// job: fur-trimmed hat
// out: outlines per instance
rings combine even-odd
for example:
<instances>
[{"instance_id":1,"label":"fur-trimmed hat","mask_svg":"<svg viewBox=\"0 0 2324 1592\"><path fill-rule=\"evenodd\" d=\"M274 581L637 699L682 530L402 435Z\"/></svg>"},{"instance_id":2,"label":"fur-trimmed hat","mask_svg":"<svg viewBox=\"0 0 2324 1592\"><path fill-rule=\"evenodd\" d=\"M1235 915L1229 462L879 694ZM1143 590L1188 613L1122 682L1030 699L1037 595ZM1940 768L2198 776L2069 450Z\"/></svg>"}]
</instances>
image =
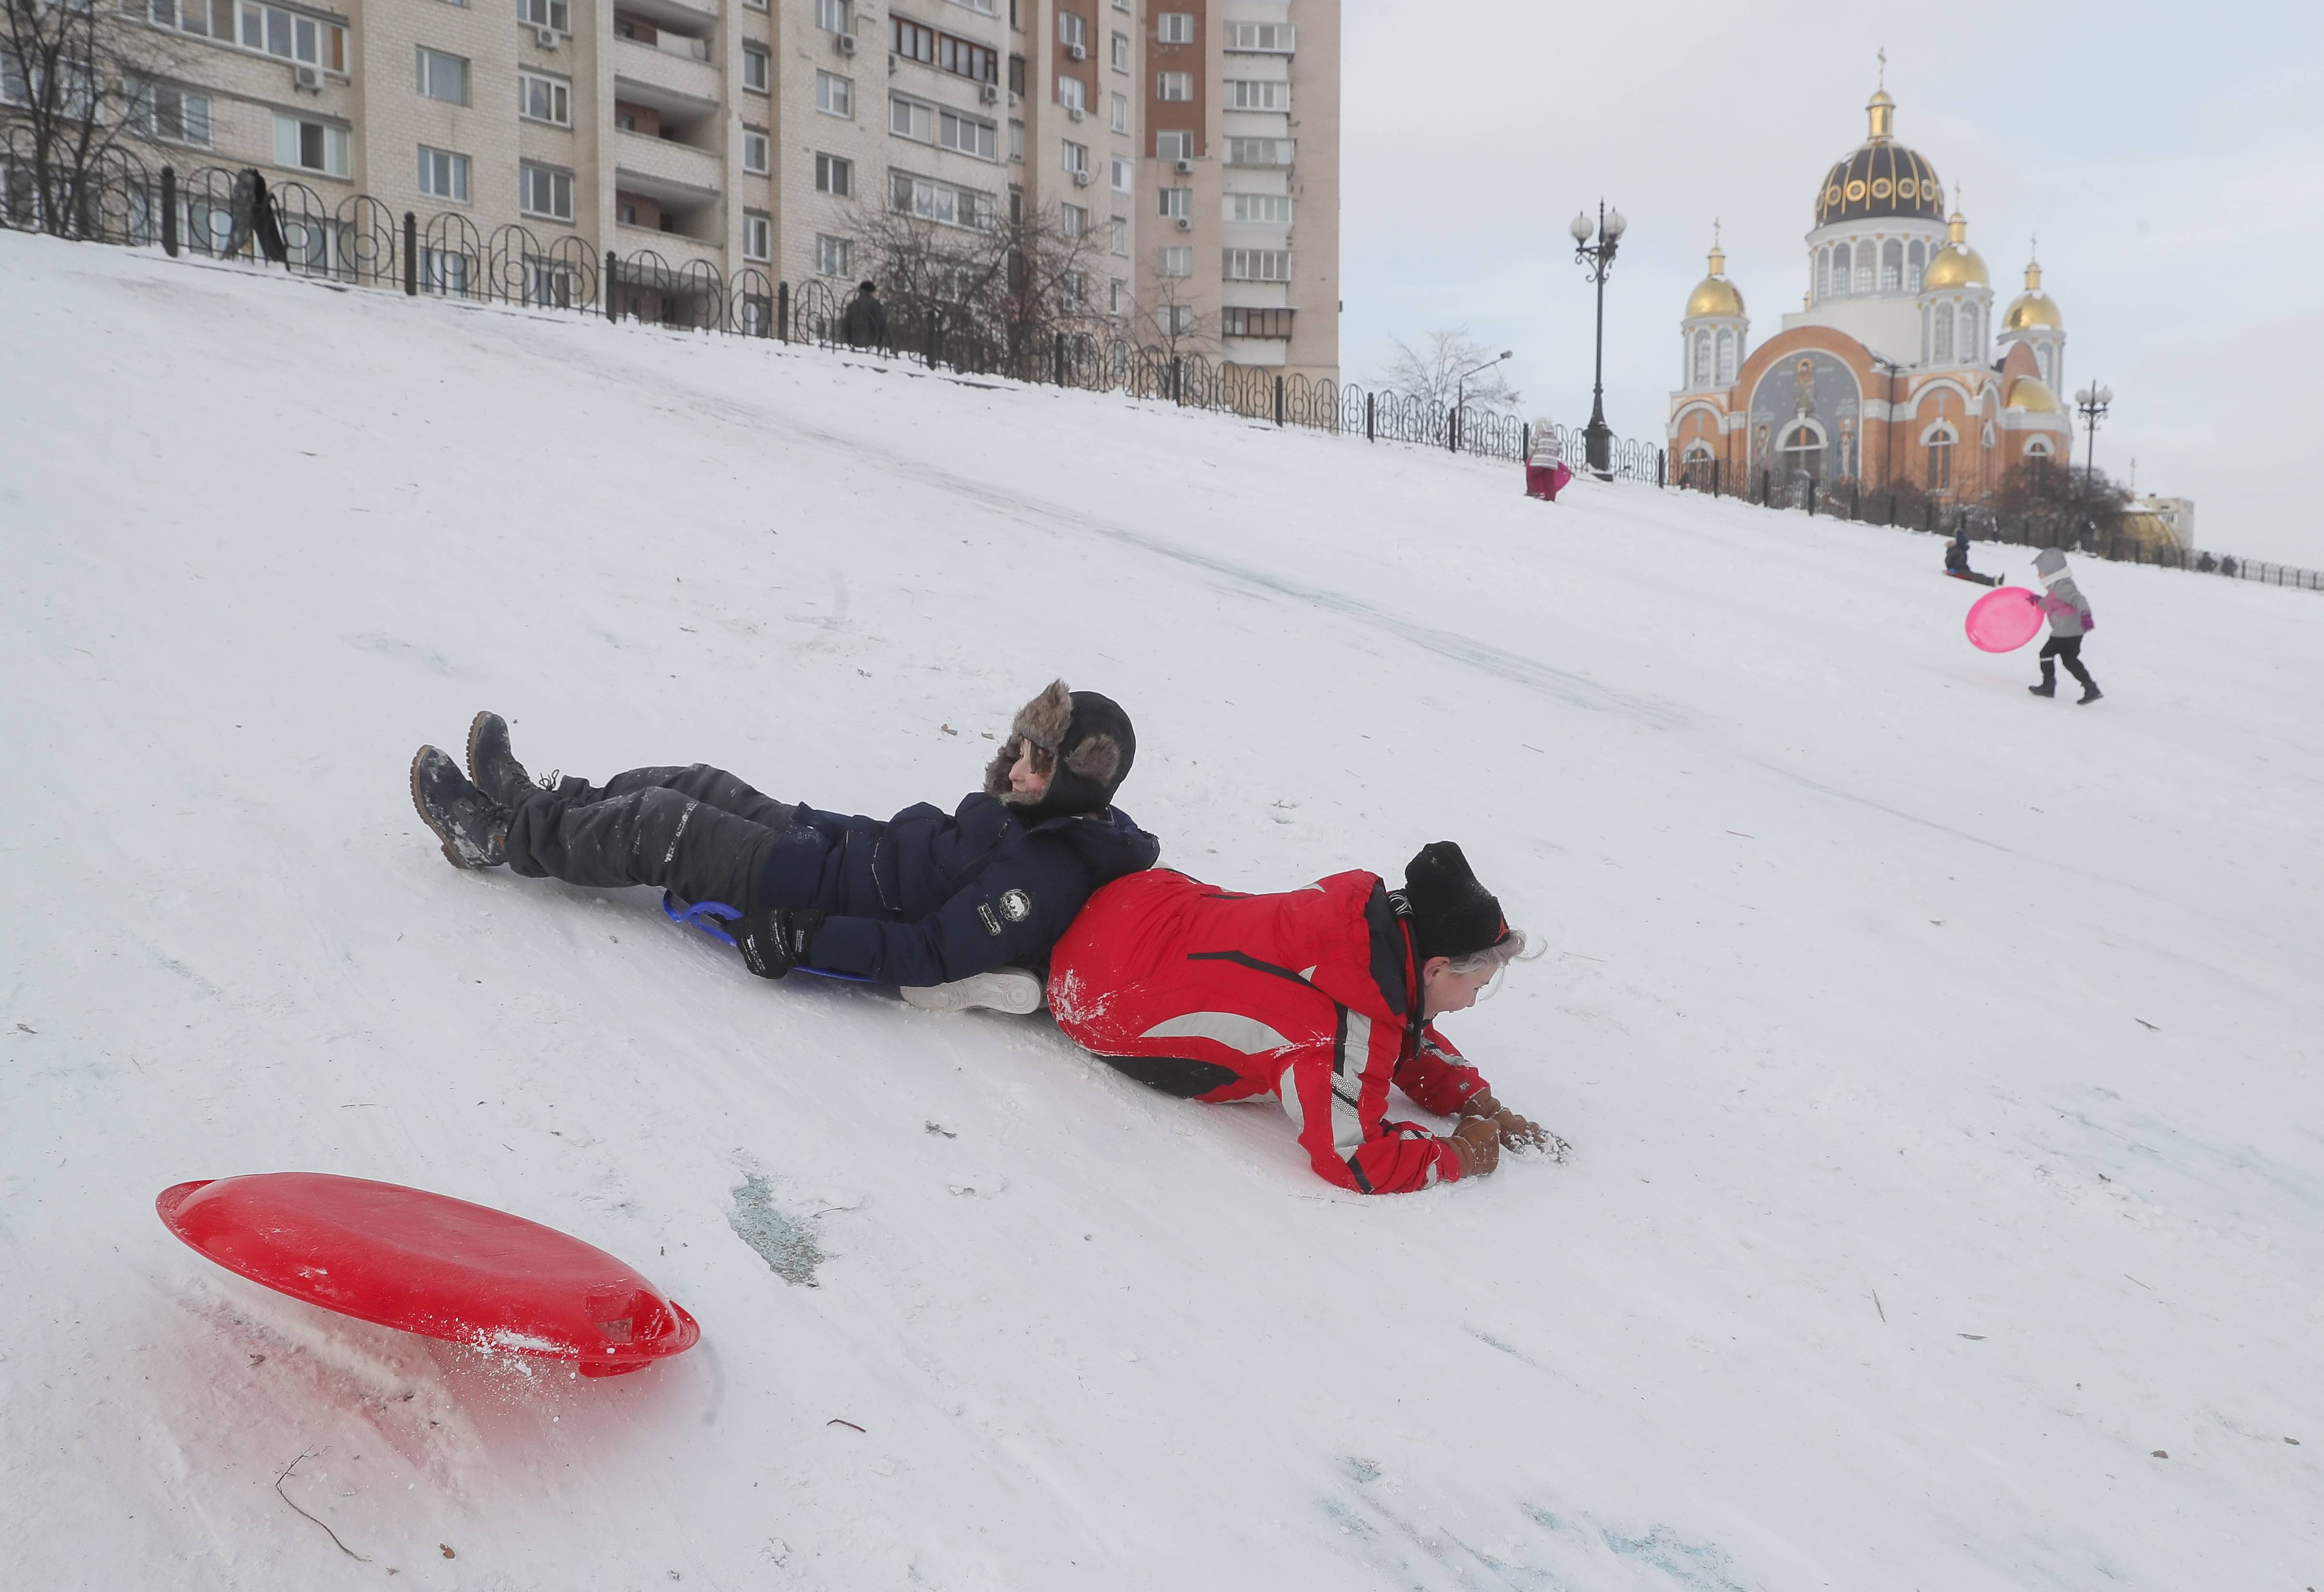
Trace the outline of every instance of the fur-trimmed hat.
<instances>
[{"instance_id":1,"label":"fur-trimmed hat","mask_svg":"<svg viewBox=\"0 0 2324 1592\"><path fill-rule=\"evenodd\" d=\"M1441 956L1457 959L1488 950L1508 939L1511 932L1499 902L1476 879L1458 844L1448 841L1425 845L1406 866L1403 896L1409 908L1415 950L1421 962Z\"/></svg>"},{"instance_id":2,"label":"fur-trimmed hat","mask_svg":"<svg viewBox=\"0 0 2324 1592\"><path fill-rule=\"evenodd\" d=\"M985 770L984 792L1020 809L1019 818L1028 824L1050 817L1102 811L1107 806L1134 762L1136 741L1130 720L1116 702L1098 693L1070 691L1063 680L1056 680L1017 713L1010 733ZM1018 795L1010 789L1010 770L1028 746L1038 750L1049 766L1050 781L1039 798Z\"/></svg>"}]
</instances>

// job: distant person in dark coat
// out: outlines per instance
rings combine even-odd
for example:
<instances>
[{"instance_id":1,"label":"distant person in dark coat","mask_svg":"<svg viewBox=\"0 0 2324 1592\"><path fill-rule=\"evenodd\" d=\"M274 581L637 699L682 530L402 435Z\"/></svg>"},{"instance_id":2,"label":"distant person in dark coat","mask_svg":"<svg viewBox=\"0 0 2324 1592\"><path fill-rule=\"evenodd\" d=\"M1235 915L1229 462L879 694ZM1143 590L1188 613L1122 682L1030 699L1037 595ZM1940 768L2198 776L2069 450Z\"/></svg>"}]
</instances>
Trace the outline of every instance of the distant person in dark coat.
<instances>
[{"instance_id":1,"label":"distant person in dark coat","mask_svg":"<svg viewBox=\"0 0 2324 1592\"><path fill-rule=\"evenodd\" d=\"M1043 977L1035 971L1096 888L1155 863L1159 843L1110 804L1134 760L1135 735L1123 710L1102 694L1069 691L1060 680L1020 710L977 790L949 814L922 803L884 820L826 812L768 797L733 775L704 764L630 769L599 787L575 776L543 789L514 758L504 720L481 712L470 727L467 778L447 752L423 746L412 762L413 802L454 864L595 887L657 886L699 908L711 903L752 973L776 979L800 966L899 986L910 1003L935 1010L979 1006L1026 1014L1040 1008Z\"/></svg>"},{"instance_id":2,"label":"distant person in dark coat","mask_svg":"<svg viewBox=\"0 0 2324 1592\"><path fill-rule=\"evenodd\" d=\"M1945 572L1951 576L1987 586L1997 585L2000 577L1985 575L1975 571L1969 566L1969 546L1967 532L1964 528L1948 546L1944 558Z\"/></svg>"},{"instance_id":3,"label":"distant person in dark coat","mask_svg":"<svg viewBox=\"0 0 2324 1592\"><path fill-rule=\"evenodd\" d=\"M846 342L854 346L884 346L887 341L887 321L884 308L877 297L876 283L867 280L861 283L856 296L850 301L844 313L843 328Z\"/></svg>"}]
</instances>

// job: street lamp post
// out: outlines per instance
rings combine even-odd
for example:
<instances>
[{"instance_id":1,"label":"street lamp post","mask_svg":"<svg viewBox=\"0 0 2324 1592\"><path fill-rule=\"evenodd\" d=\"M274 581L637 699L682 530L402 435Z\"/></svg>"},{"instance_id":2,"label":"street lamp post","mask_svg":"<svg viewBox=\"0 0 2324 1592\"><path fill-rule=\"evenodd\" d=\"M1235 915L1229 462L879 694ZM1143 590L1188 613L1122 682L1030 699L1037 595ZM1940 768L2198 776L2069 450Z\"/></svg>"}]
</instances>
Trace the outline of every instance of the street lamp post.
<instances>
[{"instance_id":1,"label":"street lamp post","mask_svg":"<svg viewBox=\"0 0 2324 1592\"><path fill-rule=\"evenodd\" d=\"M1584 433L1586 463L1600 479L1610 479L1610 430L1603 413L1602 359L1603 352L1603 288L1627 224L1618 209L1609 211L1601 199L1596 225L1597 242L1591 242L1592 226L1587 212L1578 214L1569 227L1576 244L1575 258L1597 290L1596 365L1592 415Z\"/></svg>"},{"instance_id":2,"label":"street lamp post","mask_svg":"<svg viewBox=\"0 0 2324 1592\"><path fill-rule=\"evenodd\" d=\"M2080 390L2076 394L2077 410L2085 421L2087 431L2085 494L2087 499L2093 489L2094 469L2095 428L2098 420L2107 415L2113 395L2109 387L2093 385Z\"/></svg>"},{"instance_id":3,"label":"street lamp post","mask_svg":"<svg viewBox=\"0 0 2324 1592\"><path fill-rule=\"evenodd\" d=\"M1456 379L1456 403L1453 410L1450 429L1452 452L1459 450L1462 428L1463 407L1465 403L1465 382L1468 376L1479 373L1511 358L1514 351L1504 351L1494 358L1460 374Z\"/></svg>"}]
</instances>

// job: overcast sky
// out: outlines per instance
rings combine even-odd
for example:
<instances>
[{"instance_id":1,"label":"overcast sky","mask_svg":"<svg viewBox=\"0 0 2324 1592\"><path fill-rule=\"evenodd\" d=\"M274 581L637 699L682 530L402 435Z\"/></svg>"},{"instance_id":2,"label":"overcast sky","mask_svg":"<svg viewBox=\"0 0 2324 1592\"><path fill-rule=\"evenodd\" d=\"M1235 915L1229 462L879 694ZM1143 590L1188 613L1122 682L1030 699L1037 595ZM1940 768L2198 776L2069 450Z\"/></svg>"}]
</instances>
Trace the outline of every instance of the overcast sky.
<instances>
[{"instance_id":1,"label":"overcast sky","mask_svg":"<svg viewBox=\"0 0 2324 1592\"><path fill-rule=\"evenodd\" d=\"M1607 291L1607 411L1618 434L1660 439L1679 368L1678 316L1703 267L1714 216L1724 222L1729 275L1746 296L1754 345L1776 334L1806 288L1804 236L1825 170L1863 141L1878 50L1886 46L1899 139L1932 161L1993 273L1998 310L2018 291L2032 235L2067 329L2066 385L2110 384L2116 402L2098 432L2098 465L2150 491L2195 499L2199 543L2223 551L2324 566L2324 453L2315 447L2324 320L2324 5L2007 3L1981 0L1872 14L1786 0L1722 4L1550 5L1508 0L1460 5L1345 0L1342 366L1351 379L1376 378L1395 338L1465 321L1491 352L1508 346L1526 411L1578 425L1589 417L1592 305L1565 226L1602 194L1630 220Z\"/></svg>"}]
</instances>

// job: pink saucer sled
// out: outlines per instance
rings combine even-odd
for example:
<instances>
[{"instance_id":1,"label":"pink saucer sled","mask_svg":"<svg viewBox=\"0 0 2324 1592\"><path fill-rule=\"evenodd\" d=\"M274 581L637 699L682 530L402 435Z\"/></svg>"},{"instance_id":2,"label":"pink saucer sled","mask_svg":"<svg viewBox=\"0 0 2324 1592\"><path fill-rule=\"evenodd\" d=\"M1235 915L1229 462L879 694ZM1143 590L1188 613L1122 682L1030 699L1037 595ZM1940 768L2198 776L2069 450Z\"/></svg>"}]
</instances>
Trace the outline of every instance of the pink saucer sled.
<instances>
[{"instance_id":1,"label":"pink saucer sled","mask_svg":"<svg viewBox=\"0 0 2324 1592\"><path fill-rule=\"evenodd\" d=\"M2044 618L2038 596L2024 588L2003 586L1986 594L1971 605L1965 621L1965 630L1971 643L1984 651L1999 653L2015 650L2032 640L2041 630Z\"/></svg>"},{"instance_id":2,"label":"pink saucer sled","mask_svg":"<svg viewBox=\"0 0 2324 1592\"><path fill-rule=\"evenodd\" d=\"M567 1234L503 1211L413 1188L325 1173L276 1173L183 1182L163 1191L155 1202L162 1222L181 1240L223 1267L281 1293L357 1319L444 1340L572 1364L586 1376L631 1373L694 1346L701 1335L696 1321L617 1257Z\"/></svg>"}]
</instances>

